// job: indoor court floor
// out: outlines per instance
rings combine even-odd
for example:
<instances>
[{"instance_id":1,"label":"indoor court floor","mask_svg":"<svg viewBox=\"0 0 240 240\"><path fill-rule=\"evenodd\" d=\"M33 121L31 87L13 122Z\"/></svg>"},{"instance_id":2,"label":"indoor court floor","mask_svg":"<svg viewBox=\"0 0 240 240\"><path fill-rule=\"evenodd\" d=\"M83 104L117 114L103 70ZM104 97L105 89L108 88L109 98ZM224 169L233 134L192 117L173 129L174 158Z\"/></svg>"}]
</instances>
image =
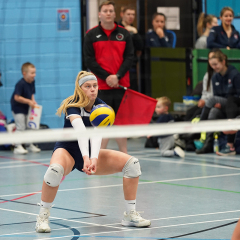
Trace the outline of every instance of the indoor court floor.
<instances>
[{"instance_id":1,"label":"indoor court floor","mask_svg":"<svg viewBox=\"0 0 240 240\"><path fill-rule=\"evenodd\" d=\"M43 177L48 166L52 151L43 151L37 154L16 155L8 151L0 151L0 239L69 239L73 240L82 239L198 239L230 239L237 221L240 216L240 161L239 156L221 157L211 154L197 155L193 153L186 153L185 159L160 157L157 149L144 149L145 138L128 139L129 154L139 158L142 170L139 184L137 200L137 211L144 211L143 217L151 220L152 224L149 228L142 228L124 227L120 225L125 209L122 187L122 173L106 176L89 176L75 170L66 177L61 184L51 212L50 225L52 229L52 233L35 233L36 216L39 211L40 194ZM117 149L115 142L111 141L108 148Z\"/></svg>"}]
</instances>

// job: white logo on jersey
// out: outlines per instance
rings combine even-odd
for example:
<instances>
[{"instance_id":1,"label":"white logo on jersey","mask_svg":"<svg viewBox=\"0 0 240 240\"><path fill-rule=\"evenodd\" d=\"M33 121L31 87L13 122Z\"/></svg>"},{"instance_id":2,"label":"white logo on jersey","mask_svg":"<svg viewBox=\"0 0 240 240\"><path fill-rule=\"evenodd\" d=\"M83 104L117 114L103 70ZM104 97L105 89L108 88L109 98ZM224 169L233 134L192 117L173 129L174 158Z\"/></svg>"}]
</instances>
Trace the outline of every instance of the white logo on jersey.
<instances>
[{"instance_id":1,"label":"white logo on jersey","mask_svg":"<svg viewBox=\"0 0 240 240\"><path fill-rule=\"evenodd\" d=\"M216 82L215 85L217 86L221 83L218 82Z\"/></svg>"},{"instance_id":2,"label":"white logo on jersey","mask_svg":"<svg viewBox=\"0 0 240 240\"><path fill-rule=\"evenodd\" d=\"M100 34L95 37L98 38L99 38L103 35Z\"/></svg>"},{"instance_id":3,"label":"white logo on jersey","mask_svg":"<svg viewBox=\"0 0 240 240\"><path fill-rule=\"evenodd\" d=\"M154 41L153 37L152 39L151 37L150 41Z\"/></svg>"}]
</instances>

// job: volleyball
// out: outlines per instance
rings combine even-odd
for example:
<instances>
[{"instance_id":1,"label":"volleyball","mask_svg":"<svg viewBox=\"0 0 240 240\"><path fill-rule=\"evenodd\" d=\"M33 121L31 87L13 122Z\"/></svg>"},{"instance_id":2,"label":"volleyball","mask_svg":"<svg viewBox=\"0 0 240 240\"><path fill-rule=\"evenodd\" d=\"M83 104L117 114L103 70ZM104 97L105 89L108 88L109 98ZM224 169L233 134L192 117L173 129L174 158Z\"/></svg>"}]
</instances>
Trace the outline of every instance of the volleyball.
<instances>
[{"instance_id":1,"label":"volleyball","mask_svg":"<svg viewBox=\"0 0 240 240\"><path fill-rule=\"evenodd\" d=\"M115 118L115 113L113 109L109 106L106 104L99 104L95 106L94 106L90 113L90 117L89 118L92 125L96 127L103 127L112 126L114 122Z\"/></svg>"}]
</instances>

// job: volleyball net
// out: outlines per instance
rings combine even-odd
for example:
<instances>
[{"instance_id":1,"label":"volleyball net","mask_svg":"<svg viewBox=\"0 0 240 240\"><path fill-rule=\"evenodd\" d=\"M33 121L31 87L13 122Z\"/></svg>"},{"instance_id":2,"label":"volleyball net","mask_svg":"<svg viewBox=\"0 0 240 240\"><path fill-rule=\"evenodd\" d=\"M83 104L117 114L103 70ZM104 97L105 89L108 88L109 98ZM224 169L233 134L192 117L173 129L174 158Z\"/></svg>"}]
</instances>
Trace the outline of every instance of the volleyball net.
<instances>
[{"instance_id":1,"label":"volleyball net","mask_svg":"<svg viewBox=\"0 0 240 240\"><path fill-rule=\"evenodd\" d=\"M78 132L72 128L58 129L53 129L31 130L26 131L22 132L4 133L0 133L0 145L7 144L12 144L40 142L70 141L77 140L77 138L89 138L95 136L105 138L128 138L135 137L156 136L176 134L192 133L209 132L214 132L231 131L233 130L238 131L240 128L240 119L234 119L232 120L215 120L201 121L197 123L185 122L176 122L163 124L135 125L115 126L103 128L104 127L93 128L89 128L85 131L80 131Z\"/></svg>"}]
</instances>

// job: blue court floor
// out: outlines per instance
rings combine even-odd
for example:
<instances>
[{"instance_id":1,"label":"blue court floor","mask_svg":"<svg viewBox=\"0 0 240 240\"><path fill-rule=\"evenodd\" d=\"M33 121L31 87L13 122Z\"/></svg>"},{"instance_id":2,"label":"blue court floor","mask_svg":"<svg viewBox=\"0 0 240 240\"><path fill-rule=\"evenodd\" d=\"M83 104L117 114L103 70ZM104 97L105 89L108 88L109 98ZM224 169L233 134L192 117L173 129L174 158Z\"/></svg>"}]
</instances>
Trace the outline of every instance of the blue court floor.
<instances>
[{"instance_id":1,"label":"blue court floor","mask_svg":"<svg viewBox=\"0 0 240 240\"><path fill-rule=\"evenodd\" d=\"M75 170L67 176L61 184L51 212L50 225L52 229L52 233L35 233L36 216L39 211L40 194L43 178L51 156L51 151L43 151L37 154L15 155L11 152L5 151L0 151L0 239L69 239L73 240L82 239L166 239L231 239L232 232L240 215L240 161L239 156L219 157L213 154L199 155L192 153L187 153L185 159L160 157L156 149L144 149L145 138L129 139L128 144L129 153L140 159L142 171L139 184L137 202L137 211L144 211L141 216L151 220L152 224L149 228L134 228L121 226L122 215L125 210L122 188L122 173L106 176L88 176ZM115 142L111 141L108 148L117 149Z\"/></svg>"}]
</instances>

